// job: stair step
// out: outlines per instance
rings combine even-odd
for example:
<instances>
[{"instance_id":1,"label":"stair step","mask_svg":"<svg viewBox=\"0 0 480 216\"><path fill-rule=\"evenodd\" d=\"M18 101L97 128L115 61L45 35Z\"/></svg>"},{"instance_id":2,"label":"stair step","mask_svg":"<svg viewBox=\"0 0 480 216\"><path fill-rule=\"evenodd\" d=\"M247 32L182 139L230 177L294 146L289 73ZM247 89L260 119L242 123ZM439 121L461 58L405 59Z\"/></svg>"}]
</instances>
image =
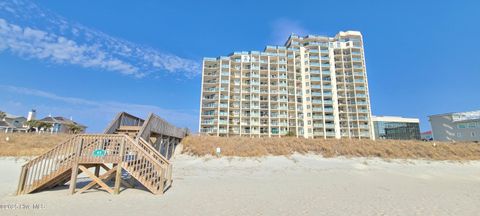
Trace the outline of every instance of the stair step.
<instances>
[{"instance_id":1,"label":"stair step","mask_svg":"<svg viewBox=\"0 0 480 216\"><path fill-rule=\"evenodd\" d=\"M140 131L141 127L142 126L121 126L115 131L120 132L136 132Z\"/></svg>"}]
</instances>

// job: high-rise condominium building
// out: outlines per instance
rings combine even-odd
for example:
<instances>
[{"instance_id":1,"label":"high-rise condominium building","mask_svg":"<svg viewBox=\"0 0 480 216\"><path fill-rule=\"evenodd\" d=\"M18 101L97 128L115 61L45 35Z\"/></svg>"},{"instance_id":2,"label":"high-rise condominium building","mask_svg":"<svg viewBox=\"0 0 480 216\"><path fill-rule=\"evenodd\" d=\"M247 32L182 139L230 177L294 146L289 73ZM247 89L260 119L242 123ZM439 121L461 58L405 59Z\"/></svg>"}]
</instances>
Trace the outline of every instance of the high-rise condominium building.
<instances>
[{"instance_id":1,"label":"high-rise condominium building","mask_svg":"<svg viewBox=\"0 0 480 216\"><path fill-rule=\"evenodd\" d=\"M293 136L309 138L369 138L374 139L362 36L360 32L355 31L339 32L335 37L310 35L303 37L291 34L284 46L267 46L264 51L235 52L228 56L215 58L204 58L203 64L199 130L201 134L224 136L245 136L258 137Z\"/></svg>"}]
</instances>

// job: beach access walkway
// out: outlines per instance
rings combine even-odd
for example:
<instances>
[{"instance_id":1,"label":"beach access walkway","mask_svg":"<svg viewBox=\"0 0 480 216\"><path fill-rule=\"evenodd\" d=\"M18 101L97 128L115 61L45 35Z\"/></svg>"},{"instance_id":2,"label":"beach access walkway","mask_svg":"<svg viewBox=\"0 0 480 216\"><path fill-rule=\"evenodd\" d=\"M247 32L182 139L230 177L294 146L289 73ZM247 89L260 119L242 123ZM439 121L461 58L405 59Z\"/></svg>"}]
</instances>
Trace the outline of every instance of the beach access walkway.
<instances>
[{"instance_id":1,"label":"beach access walkway","mask_svg":"<svg viewBox=\"0 0 480 216\"><path fill-rule=\"evenodd\" d=\"M153 194L161 194L172 185L172 165L169 160L175 148L187 134L187 130L175 127L156 115L152 114L145 120L124 112L118 114L102 134L79 134L60 144L22 166L16 195L32 193L52 188L69 183L70 194L81 193L94 187L102 189L112 194L119 194L121 186L128 188L140 184ZM91 182L77 189L77 178L81 173L91 179ZM113 188L107 184L114 179Z\"/></svg>"}]
</instances>

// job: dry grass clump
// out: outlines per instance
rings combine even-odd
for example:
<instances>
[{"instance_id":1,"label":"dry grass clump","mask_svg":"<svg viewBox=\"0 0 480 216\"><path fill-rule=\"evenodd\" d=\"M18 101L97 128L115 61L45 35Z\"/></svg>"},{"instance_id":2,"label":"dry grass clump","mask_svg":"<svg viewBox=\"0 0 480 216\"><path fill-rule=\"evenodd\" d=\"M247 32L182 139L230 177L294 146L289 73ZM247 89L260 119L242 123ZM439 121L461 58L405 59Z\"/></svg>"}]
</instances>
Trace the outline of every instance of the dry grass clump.
<instances>
[{"instance_id":1,"label":"dry grass clump","mask_svg":"<svg viewBox=\"0 0 480 216\"><path fill-rule=\"evenodd\" d=\"M42 154L46 152L56 145L69 139L71 135L61 134L39 134L11 133L0 133L0 156L36 156ZM6 137L9 137L9 141L6 141Z\"/></svg>"},{"instance_id":2,"label":"dry grass clump","mask_svg":"<svg viewBox=\"0 0 480 216\"><path fill-rule=\"evenodd\" d=\"M334 157L338 156L353 157L377 157L387 159L418 159L441 160L480 160L480 144L471 142L469 143L463 142L459 143L437 142L434 147L433 142L389 140L380 140L376 141L368 140L346 139L307 139L290 137L274 138L226 137L203 136L196 135L187 137L182 141L184 148L184 152L198 156L214 155L217 147L221 147L221 154L224 156L236 156L245 157L275 155L290 155L296 152L303 154L308 153L312 153L319 154L325 157Z\"/></svg>"}]
</instances>

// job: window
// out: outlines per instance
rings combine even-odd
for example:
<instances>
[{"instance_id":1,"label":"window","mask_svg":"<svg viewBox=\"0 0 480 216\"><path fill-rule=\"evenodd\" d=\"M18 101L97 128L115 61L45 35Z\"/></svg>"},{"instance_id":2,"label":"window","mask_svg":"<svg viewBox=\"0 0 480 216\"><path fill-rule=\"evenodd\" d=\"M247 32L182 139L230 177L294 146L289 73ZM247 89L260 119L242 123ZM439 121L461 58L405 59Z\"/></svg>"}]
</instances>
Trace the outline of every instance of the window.
<instances>
[{"instance_id":1,"label":"window","mask_svg":"<svg viewBox=\"0 0 480 216\"><path fill-rule=\"evenodd\" d=\"M460 123L462 124L458 124L457 127L459 129L465 129L466 128L466 124Z\"/></svg>"},{"instance_id":2,"label":"window","mask_svg":"<svg viewBox=\"0 0 480 216\"><path fill-rule=\"evenodd\" d=\"M457 132L456 135L456 137L462 137L460 132Z\"/></svg>"},{"instance_id":3,"label":"window","mask_svg":"<svg viewBox=\"0 0 480 216\"><path fill-rule=\"evenodd\" d=\"M475 132L471 132L471 137L475 137L476 136Z\"/></svg>"},{"instance_id":4,"label":"window","mask_svg":"<svg viewBox=\"0 0 480 216\"><path fill-rule=\"evenodd\" d=\"M476 122L471 122L469 123L468 124L468 128L476 128Z\"/></svg>"}]
</instances>

